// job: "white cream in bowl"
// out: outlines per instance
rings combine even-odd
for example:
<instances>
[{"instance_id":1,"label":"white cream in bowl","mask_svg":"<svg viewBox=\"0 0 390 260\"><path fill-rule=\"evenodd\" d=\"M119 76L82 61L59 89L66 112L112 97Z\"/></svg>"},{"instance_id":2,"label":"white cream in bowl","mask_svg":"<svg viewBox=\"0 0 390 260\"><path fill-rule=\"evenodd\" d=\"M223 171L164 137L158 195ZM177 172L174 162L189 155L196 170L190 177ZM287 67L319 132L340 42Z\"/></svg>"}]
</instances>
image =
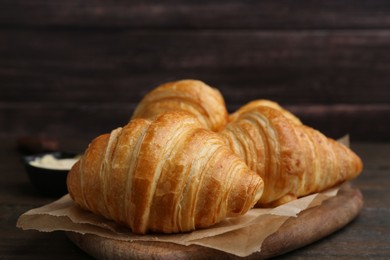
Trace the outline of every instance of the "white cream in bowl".
<instances>
[{"instance_id":1,"label":"white cream in bowl","mask_svg":"<svg viewBox=\"0 0 390 260\"><path fill-rule=\"evenodd\" d=\"M80 159L78 158L72 158L58 159L52 155L48 154L49 155L44 155L43 157L39 157L32 161L30 161L30 164L36 167L58 170L70 170L75 163Z\"/></svg>"}]
</instances>

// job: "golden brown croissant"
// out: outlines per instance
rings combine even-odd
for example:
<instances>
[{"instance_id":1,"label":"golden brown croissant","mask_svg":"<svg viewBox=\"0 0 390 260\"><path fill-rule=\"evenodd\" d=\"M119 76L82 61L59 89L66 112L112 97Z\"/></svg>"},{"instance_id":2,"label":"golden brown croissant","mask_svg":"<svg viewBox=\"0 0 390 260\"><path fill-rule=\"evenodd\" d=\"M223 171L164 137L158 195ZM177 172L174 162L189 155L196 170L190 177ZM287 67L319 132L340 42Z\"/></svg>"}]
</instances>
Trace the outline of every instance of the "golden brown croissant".
<instances>
[{"instance_id":1,"label":"golden brown croissant","mask_svg":"<svg viewBox=\"0 0 390 260\"><path fill-rule=\"evenodd\" d=\"M132 118L152 118L167 111L186 111L196 116L197 118L205 128L217 131L221 129L226 125L228 118L228 114L223 97L217 89L212 88L201 81L197 80L179 80L181 81L172 82L164 84L154 89L143 98L136 108Z\"/></svg>"},{"instance_id":2,"label":"golden brown croissant","mask_svg":"<svg viewBox=\"0 0 390 260\"><path fill-rule=\"evenodd\" d=\"M130 227L134 233L144 234L149 231L169 233L187 231L210 226L227 217L243 214L253 206L261 196L263 189L263 181L258 175L251 171L243 161L231 151L219 134L203 128L195 117L185 112L168 112L157 117L152 121L141 119L131 120L125 127L115 129L109 134L102 135L93 140L80 160L70 171L67 182L69 192L73 200L81 207Z\"/></svg>"},{"instance_id":3,"label":"golden brown croissant","mask_svg":"<svg viewBox=\"0 0 390 260\"><path fill-rule=\"evenodd\" d=\"M283 108L278 103L268 100L256 100L247 104L229 116L230 123L222 132L232 149L245 160L250 167L265 178L266 185L264 195L258 205L277 205L307 194L322 190L354 177L361 171L362 165L360 158L346 147L339 147L339 144L329 145L335 141L327 138L317 131L303 125L297 117ZM279 151L273 151L273 146L267 144L267 140L276 139L272 135L273 131L267 131L269 124L273 125L284 135L290 131L295 138L282 139L278 149L282 151L293 151L291 157L284 157L276 161L274 157L279 158ZM242 116L263 106L278 111L274 113L264 113L264 126L253 124L249 127L246 121L237 120ZM342 170L331 173L329 178L321 177L323 175L328 175L327 171L333 166L337 168L343 167L346 162L350 164L356 163L356 170L350 169L346 172ZM143 102L141 110L152 111L158 107L160 100L156 99L157 105L153 99L149 99L148 102ZM194 113L190 109L186 110L196 115L202 121L212 121L213 113ZM169 94L172 101L188 94L181 93L182 89L178 88ZM182 105L178 102L172 102L168 108L172 110L180 109ZM325 143L319 148L312 148L312 144L318 139ZM187 84L185 92L193 93L194 84ZM299 141L290 142L289 140L296 139L299 131L304 132ZM267 118L268 114L276 114L279 119ZM321 157L334 158L329 164ZM169 89L179 82L167 83ZM150 112L139 116L147 117L154 114ZM279 167L281 172L274 173L274 167ZM210 102L204 109L211 108L214 103ZM281 118L287 118L289 123L282 123ZM299 167L293 165L295 159L299 161ZM223 103L215 102L219 107ZM271 155L265 152L270 149ZM293 179L288 176L299 176ZM316 160L315 162L307 163L311 160ZM342 154L345 148L346 155ZM192 94L191 100L196 96ZM327 149L334 146L337 148ZM205 115L210 117L205 119ZM354 168L350 165L346 167ZM318 175L318 178L312 177ZM219 127L223 126L222 122ZM285 187L280 188L283 184Z\"/></svg>"},{"instance_id":4,"label":"golden brown croissant","mask_svg":"<svg viewBox=\"0 0 390 260\"><path fill-rule=\"evenodd\" d=\"M248 166L262 177L265 185L263 194L257 206L272 206L279 205L301 196L324 190L342 182L356 177L362 171L362 163L359 157L347 147L331 139L327 138L319 132L296 121L286 117L284 111L267 106L254 106L253 108L242 111L234 119L221 133L234 152L244 159Z\"/></svg>"}]
</instances>

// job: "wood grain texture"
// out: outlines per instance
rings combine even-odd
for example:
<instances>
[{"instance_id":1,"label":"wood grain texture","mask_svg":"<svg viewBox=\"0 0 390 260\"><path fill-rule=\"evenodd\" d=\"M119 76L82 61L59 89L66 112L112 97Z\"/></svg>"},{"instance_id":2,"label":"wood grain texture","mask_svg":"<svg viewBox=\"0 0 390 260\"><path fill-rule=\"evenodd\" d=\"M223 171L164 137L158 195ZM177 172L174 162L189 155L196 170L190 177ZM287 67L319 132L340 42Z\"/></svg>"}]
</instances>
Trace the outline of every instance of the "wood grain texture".
<instances>
[{"instance_id":1,"label":"wood grain texture","mask_svg":"<svg viewBox=\"0 0 390 260\"><path fill-rule=\"evenodd\" d=\"M254 253L246 258L249 259L261 259L279 255L309 244L334 232L348 223L358 215L363 205L363 197L359 190L346 185L336 197L329 199L319 206L304 211L299 214L297 218L289 218L280 228L277 232L266 238L261 247L263 251ZM97 259L144 259L148 258L169 259L210 259L214 258L223 259L240 259L233 255L216 250L195 245L185 246L170 243L152 242L141 242L137 241L129 242L114 240L87 234L83 235L75 233L67 233L68 237L78 246Z\"/></svg>"},{"instance_id":2,"label":"wood grain texture","mask_svg":"<svg viewBox=\"0 0 390 260\"><path fill-rule=\"evenodd\" d=\"M0 30L0 77L2 81L2 93L0 100L22 102L26 101L45 102L69 101L90 102L137 102L149 90L164 82L186 78L196 78L220 89L229 104L247 101L259 97L272 99L284 103L300 104L307 103L390 103L390 92L388 86L390 79L390 31L295 32L209 31L192 32L184 31L71 31L58 31Z\"/></svg>"},{"instance_id":3,"label":"wood grain texture","mask_svg":"<svg viewBox=\"0 0 390 260\"><path fill-rule=\"evenodd\" d=\"M2 6L0 10L0 22L3 27L22 27L45 28L61 27L92 28L186 28L195 29L202 28L269 29L314 29L323 28L327 29L354 28L389 28L390 24L389 16L390 8L388 1L382 0L373 1L365 0L321 1L305 0L301 1L285 0L275 2L271 0L259 1L248 0L240 1L185 1L172 0L161 2L106 1L98 0L84 2L75 0L61 1L57 0L48 2L42 1L14 0L1 0Z\"/></svg>"},{"instance_id":4,"label":"wood grain texture","mask_svg":"<svg viewBox=\"0 0 390 260\"><path fill-rule=\"evenodd\" d=\"M83 128L91 132L88 136L107 131L112 126L122 122L124 117L135 105L147 92L161 83L186 78L199 79L220 89L231 110L257 97L271 99L304 112L308 106L330 106L322 113L302 113L306 122L336 137L347 129L356 128L358 140L389 140L390 125L387 121L390 102L390 18L390 5L388 1L348 0L338 1L312 0L294 1L288 0L276 1L184 1L170 0L163 3L94 0L87 3L74 0L66 1L52 1L2 0L0 11L0 107L4 108L0 113L0 134L22 133L47 134L48 130L55 131L54 135L64 136L75 133L73 123L91 121L93 125ZM32 122L28 115L40 120L44 116L37 116L53 108L53 103L66 110L47 115L52 127L46 127L48 121ZM360 109L347 114L337 108L346 104L356 108L364 106L364 122L359 120ZM374 138L367 138L365 133L369 130ZM101 104L101 108L96 108L96 104Z\"/></svg>"}]
</instances>

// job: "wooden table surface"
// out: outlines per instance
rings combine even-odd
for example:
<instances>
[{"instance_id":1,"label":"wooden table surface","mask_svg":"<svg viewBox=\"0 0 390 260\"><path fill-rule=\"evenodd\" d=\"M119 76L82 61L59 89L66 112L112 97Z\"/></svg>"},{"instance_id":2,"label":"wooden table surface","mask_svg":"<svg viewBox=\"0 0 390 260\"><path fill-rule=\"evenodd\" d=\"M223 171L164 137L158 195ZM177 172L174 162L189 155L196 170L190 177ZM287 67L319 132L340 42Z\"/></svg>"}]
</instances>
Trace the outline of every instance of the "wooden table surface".
<instances>
[{"instance_id":1,"label":"wooden table surface","mask_svg":"<svg viewBox=\"0 0 390 260\"><path fill-rule=\"evenodd\" d=\"M390 259L390 154L390 143L353 143L352 148L363 158L365 168L361 176L352 182L363 192L365 202L363 210L355 220L344 228L329 236L308 246L280 257L288 259L331 258L339 257L351 259L362 258L373 258ZM28 210L48 203L56 199L41 196L30 183L20 159L20 155L17 150L15 140L12 136L0 136L0 255L0 259L89 259L92 258L71 243L63 232L43 233L35 231L24 231L16 228L16 222L19 216ZM84 142L68 141L67 146L81 151L86 144Z\"/></svg>"}]
</instances>

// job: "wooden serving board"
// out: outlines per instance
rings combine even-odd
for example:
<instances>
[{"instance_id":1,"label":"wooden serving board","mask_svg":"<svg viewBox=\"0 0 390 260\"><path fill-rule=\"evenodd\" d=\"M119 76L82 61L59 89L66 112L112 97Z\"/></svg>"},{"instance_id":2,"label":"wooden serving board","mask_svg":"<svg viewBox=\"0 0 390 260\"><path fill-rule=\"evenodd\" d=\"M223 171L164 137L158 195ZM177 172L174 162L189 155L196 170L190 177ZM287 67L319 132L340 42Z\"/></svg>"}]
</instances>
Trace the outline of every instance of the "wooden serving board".
<instances>
[{"instance_id":1,"label":"wooden serving board","mask_svg":"<svg viewBox=\"0 0 390 260\"><path fill-rule=\"evenodd\" d=\"M261 252L257 252L247 257L249 259L260 259L280 255L309 244L322 238L334 232L347 224L358 215L363 206L363 196L359 190L349 185L345 185L339 191L337 195L325 201L321 205L302 211L297 218L289 218L281 227L277 232L266 238L261 247ZM186 246L171 243L159 242L147 242L137 241L129 242L110 239L88 234L84 235L67 231L68 238L84 251L98 259L146 259L150 258L159 259L232 259L236 258L235 256L221 251L196 245Z\"/></svg>"}]
</instances>

